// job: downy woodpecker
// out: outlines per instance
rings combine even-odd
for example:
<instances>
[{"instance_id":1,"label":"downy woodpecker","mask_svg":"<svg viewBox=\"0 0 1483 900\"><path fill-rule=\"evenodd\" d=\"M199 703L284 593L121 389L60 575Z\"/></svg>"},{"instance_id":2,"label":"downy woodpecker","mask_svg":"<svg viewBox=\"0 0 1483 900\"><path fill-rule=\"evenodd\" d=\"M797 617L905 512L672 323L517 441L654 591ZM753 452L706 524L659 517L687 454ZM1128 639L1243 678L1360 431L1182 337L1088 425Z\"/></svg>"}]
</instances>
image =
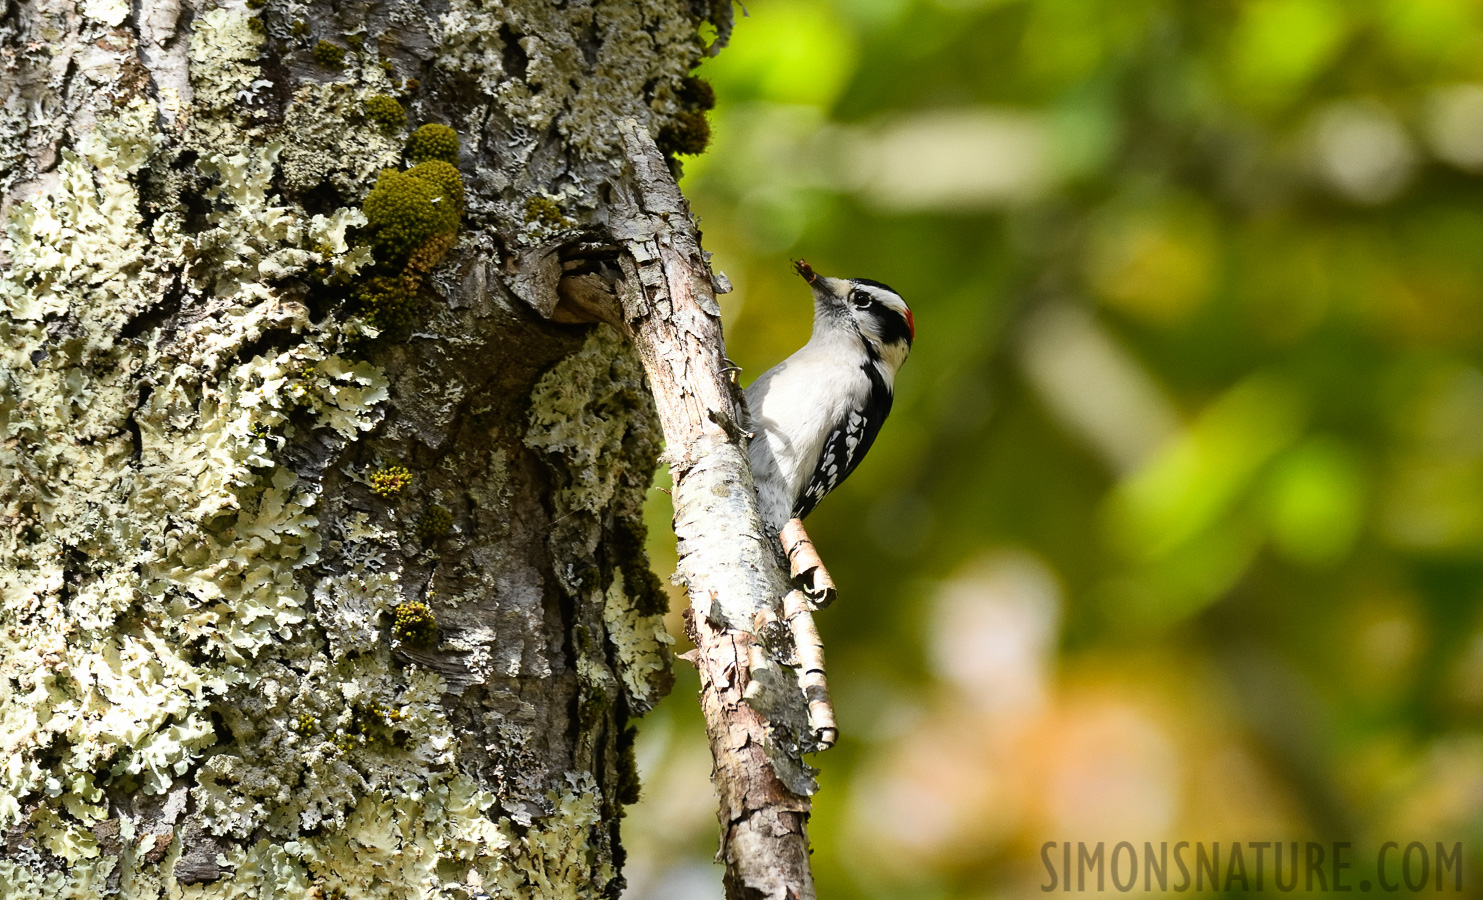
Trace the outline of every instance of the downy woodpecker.
<instances>
[{"instance_id":1,"label":"downy woodpecker","mask_svg":"<svg viewBox=\"0 0 1483 900\"><path fill-rule=\"evenodd\" d=\"M821 499L851 474L871 447L892 406L894 378L910 351L914 337L913 315L904 300L887 285L865 279L838 279L819 276L804 260L793 264L812 289L815 309L812 336L805 346L758 378L745 391L753 435L749 451L763 522L777 534L791 518L805 518Z\"/></svg>"}]
</instances>

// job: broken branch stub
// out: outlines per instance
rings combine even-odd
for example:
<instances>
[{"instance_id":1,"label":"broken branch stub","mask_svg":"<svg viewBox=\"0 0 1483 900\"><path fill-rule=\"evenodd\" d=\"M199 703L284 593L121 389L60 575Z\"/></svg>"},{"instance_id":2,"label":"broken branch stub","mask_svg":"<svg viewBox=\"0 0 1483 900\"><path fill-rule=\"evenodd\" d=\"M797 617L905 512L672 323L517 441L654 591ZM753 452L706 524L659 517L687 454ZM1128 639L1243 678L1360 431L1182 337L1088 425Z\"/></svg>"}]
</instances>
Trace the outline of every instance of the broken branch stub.
<instances>
[{"instance_id":1,"label":"broken branch stub","mask_svg":"<svg viewBox=\"0 0 1483 900\"><path fill-rule=\"evenodd\" d=\"M777 619L790 588L775 541L762 524L742 436L739 398L729 377L711 273L686 204L666 164L646 130L631 118L619 124L634 178L616 187L612 235L621 248L619 294L626 322L647 373L668 448L679 555L678 574L691 596L686 621L693 641L720 805L721 849L729 898L815 898L805 829L815 784L801 754L822 748L808 728L808 704L797 676L781 657L794 657L792 647L770 647L751 633L754 619Z\"/></svg>"}]
</instances>

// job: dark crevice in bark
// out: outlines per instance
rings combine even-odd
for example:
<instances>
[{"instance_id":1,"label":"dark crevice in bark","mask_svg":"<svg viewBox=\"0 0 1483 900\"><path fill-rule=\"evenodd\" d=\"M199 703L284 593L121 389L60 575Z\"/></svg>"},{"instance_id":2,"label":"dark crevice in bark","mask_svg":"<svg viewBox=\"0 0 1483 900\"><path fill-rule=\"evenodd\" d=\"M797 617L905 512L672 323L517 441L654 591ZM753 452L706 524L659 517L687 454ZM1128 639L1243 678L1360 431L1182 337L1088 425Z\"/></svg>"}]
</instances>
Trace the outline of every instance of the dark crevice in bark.
<instances>
[{"instance_id":1,"label":"dark crevice in bark","mask_svg":"<svg viewBox=\"0 0 1483 900\"><path fill-rule=\"evenodd\" d=\"M184 298L185 290L181 275L178 270L173 276L166 291L155 303L131 317L124 323L119 333L121 339L128 341L137 341L157 329L161 329L161 340L165 341L170 332L169 327L179 315ZM142 394L138 403L142 404L148 398L148 394Z\"/></svg>"},{"instance_id":2,"label":"dark crevice in bark","mask_svg":"<svg viewBox=\"0 0 1483 900\"><path fill-rule=\"evenodd\" d=\"M304 208L309 215L330 215L340 208L353 205L348 198L343 197L333 184L326 179L307 191L293 196Z\"/></svg>"},{"instance_id":3,"label":"dark crevice in bark","mask_svg":"<svg viewBox=\"0 0 1483 900\"><path fill-rule=\"evenodd\" d=\"M502 43L502 51L504 68L507 73L514 78L522 81L526 79L529 61L526 52L519 42L524 35L518 34L506 23L501 25L498 31L498 35Z\"/></svg>"},{"instance_id":4,"label":"dark crevice in bark","mask_svg":"<svg viewBox=\"0 0 1483 900\"><path fill-rule=\"evenodd\" d=\"M259 356L268 356L285 351L296 345L298 341L293 333L286 329L265 330L260 336L242 345L234 355L234 359L239 362L244 362Z\"/></svg>"},{"instance_id":5,"label":"dark crevice in bark","mask_svg":"<svg viewBox=\"0 0 1483 900\"><path fill-rule=\"evenodd\" d=\"M131 439L131 457L133 462L136 466L142 457L143 451L143 437L137 418L138 409L147 402L153 386L147 383L140 383L138 399L125 421L126 429Z\"/></svg>"}]
</instances>

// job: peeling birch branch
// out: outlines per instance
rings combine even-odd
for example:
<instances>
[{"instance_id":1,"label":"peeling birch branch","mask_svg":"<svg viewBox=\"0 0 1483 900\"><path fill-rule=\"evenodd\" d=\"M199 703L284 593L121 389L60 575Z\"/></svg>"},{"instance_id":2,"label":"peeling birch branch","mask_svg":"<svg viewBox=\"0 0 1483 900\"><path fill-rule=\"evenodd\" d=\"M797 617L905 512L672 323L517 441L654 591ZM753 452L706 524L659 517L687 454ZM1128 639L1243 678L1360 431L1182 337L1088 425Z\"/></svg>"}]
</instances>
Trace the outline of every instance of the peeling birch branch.
<instances>
[{"instance_id":1,"label":"peeling birch branch","mask_svg":"<svg viewBox=\"0 0 1483 900\"><path fill-rule=\"evenodd\" d=\"M687 206L647 131L632 119L618 125L635 175L631 184L618 186L611 231L622 249L620 295L625 320L645 367L666 440L672 476L680 575L692 601L686 615L701 681L701 697L714 764L713 778L720 800L721 849L727 894L732 900L815 898L806 833L813 779L800 754L824 747L810 727L808 704L796 677L772 663L768 640L751 633L755 620L778 620L782 600L791 590L774 537L762 525L741 431L738 392L729 376L712 278ZM809 649L810 659L822 658L816 645Z\"/></svg>"},{"instance_id":2,"label":"peeling birch branch","mask_svg":"<svg viewBox=\"0 0 1483 900\"><path fill-rule=\"evenodd\" d=\"M837 741L838 731L827 687L822 641L812 615L813 604L803 590L794 590L784 599L784 611L799 662L800 684L808 704L808 724L811 733L823 748L831 747Z\"/></svg>"}]
</instances>

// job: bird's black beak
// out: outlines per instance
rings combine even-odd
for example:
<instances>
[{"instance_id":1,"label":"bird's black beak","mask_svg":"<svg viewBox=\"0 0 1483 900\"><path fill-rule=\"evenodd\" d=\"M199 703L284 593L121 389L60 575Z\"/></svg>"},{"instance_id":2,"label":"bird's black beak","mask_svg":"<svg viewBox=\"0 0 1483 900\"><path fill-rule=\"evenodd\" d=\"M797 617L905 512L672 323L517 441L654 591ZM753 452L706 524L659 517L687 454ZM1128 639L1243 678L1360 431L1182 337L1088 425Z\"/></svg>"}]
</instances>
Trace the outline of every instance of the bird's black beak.
<instances>
[{"instance_id":1,"label":"bird's black beak","mask_svg":"<svg viewBox=\"0 0 1483 900\"><path fill-rule=\"evenodd\" d=\"M837 308L849 291L850 284L845 280L827 277L819 274L804 260L800 259L793 262L794 269L808 284L812 290L816 305L831 309Z\"/></svg>"}]
</instances>

